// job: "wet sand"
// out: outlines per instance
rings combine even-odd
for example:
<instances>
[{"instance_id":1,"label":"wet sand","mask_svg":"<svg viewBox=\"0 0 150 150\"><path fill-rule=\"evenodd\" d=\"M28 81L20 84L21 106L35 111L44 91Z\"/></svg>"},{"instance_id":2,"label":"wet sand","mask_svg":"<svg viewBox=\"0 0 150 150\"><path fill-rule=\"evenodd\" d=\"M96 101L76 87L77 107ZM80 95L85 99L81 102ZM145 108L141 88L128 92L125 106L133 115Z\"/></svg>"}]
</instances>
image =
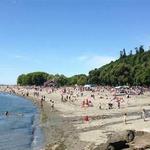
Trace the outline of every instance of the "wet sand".
<instances>
[{"instance_id":1,"label":"wet sand","mask_svg":"<svg viewBox=\"0 0 150 150\"><path fill-rule=\"evenodd\" d=\"M60 115L62 113L52 108L47 104L45 102L44 107L41 111L41 118L42 126L44 130L45 138L45 143L49 143L47 144L46 145L46 150L50 150L56 146L57 145L59 145L59 149L62 150L66 150L64 149L71 150L81 150L85 148L87 144L87 142L81 142L78 136L78 132L74 126L73 125L74 118L65 118Z\"/></svg>"}]
</instances>

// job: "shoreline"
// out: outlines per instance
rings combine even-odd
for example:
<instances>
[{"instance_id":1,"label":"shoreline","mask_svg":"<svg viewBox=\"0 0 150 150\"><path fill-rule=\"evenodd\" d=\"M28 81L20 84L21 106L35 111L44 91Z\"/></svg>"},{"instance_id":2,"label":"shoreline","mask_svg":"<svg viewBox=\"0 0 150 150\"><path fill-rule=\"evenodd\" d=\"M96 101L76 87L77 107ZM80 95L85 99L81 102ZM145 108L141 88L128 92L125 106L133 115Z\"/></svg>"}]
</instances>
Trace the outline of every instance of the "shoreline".
<instances>
[{"instance_id":1,"label":"shoreline","mask_svg":"<svg viewBox=\"0 0 150 150\"><path fill-rule=\"evenodd\" d=\"M58 147L62 150L66 150L66 147L68 150L72 150L83 149L86 147L87 143L88 142L83 142L79 140L76 128L73 125L74 117L70 118L67 119L66 117L62 116L60 111L55 109L56 108L52 109L51 106L46 102L44 102L43 107L42 109L40 105L37 101L37 100L32 97L26 97L22 96L28 100L30 100L38 107L40 114L39 118L41 123L40 124L43 131L44 137L44 150L50 150L53 148ZM18 96L20 96L19 94Z\"/></svg>"},{"instance_id":2,"label":"shoreline","mask_svg":"<svg viewBox=\"0 0 150 150\"><path fill-rule=\"evenodd\" d=\"M84 142L80 141L78 137L76 128L73 125L73 123L74 117L69 118L67 119L66 117L62 116L60 111L55 109L56 108L52 109L51 106L46 102L44 102L43 107L43 109L34 97L18 95L16 96L20 96L28 100L31 100L38 109L40 114L39 115L40 125L43 131L44 137L44 144L43 142L44 148L42 149L46 150L50 150L53 148L58 147L62 150L66 150L66 148L70 150L84 149L86 147L87 143L88 142Z\"/></svg>"},{"instance_id":3,"label":"shoreline","mask_svg":"<svg viewBox=\"0 0 150 150\"><path fill-rule=\"evenodd\" d=\"M44 137L44 142L41 150L50 150L56 147L58 147L62 150L66 150L66 148L68 148L72 147L72 150L80 149L84 149L87 144L87 142L83 142L79 140L76 130L72 123L73 123L74 117L67 119L65 118L67 117L62 116L60 111L55 109L56 108L52 109L51 106L46 102L45 101L42 109L41 107L38 100L36 98L29 96L24 96L21 94L16 93L12 95L24 98L27 100L32 101L34 105L38 108L39 114L40 127L42 128ZM0 92L9 94L11 95L12 93L0 91Z\"/></svg>"}]
</instances>

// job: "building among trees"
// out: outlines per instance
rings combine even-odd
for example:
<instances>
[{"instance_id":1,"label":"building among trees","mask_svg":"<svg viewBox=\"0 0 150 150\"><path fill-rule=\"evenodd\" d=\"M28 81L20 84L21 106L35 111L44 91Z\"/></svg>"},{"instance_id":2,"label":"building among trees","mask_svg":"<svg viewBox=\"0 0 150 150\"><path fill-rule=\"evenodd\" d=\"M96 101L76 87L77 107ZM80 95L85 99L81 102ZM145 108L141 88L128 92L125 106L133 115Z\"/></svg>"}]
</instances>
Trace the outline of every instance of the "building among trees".
<instances>
[{"instance_id":1,"label":"building among trees","mask_svg":"<svg viewBox=\"0 0 150 150\"><path fill-rule=\"evenodd\" d=\"M57 87L58 85L56 81L57 80L49 80L44 83L44 87Z\"/></svg>"}]
</instances>

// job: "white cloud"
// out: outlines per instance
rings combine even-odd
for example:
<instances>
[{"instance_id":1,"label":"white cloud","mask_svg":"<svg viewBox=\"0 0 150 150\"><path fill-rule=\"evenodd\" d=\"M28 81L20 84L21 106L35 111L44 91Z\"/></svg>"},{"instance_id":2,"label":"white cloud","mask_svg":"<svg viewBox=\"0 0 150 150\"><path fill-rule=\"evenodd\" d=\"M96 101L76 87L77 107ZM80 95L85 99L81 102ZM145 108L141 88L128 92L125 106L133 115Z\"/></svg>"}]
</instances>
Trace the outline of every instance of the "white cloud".
<instances>
[{"instance_id":1,"label":"white cloud","mask_svg":"<svg viewBox=\"0 0 150 150\"><path fill-rule=\"evenodd\" d=\"M10 66L11 67L7 66L0 66L0 71L6 71L11 70L15 70L15 68L14 68Z\"/></svg>"},{"instance_id":2,"label":"white cloud","mask_svg":"<svg viewBox=\"0 0 150 150\"><path fill-rule=\"evenodd\" d=\"M103 56L97 55L93 55L91 56L80 56L76 59L78 59L78 61L82 62L82 63L90 68L98 68L106 64L110 63L110 62L115 60L117 58L110 56Z\"/></svg>"},{"instance_id":3,"label":"white cloud","mask_svg":"<svg viewBox=\"0 0 150 150\"><path fill-rule=\"evenodd\" d=\"M16 60L17 58L20 62L20 59L22 61L26 61L27 62L31 61L36 64L38 65L42 65L41 61L39 59L31 58L32 57L25 55L27 56L23 55L15 55L13 56Z\"/></svg>"},{"instance_id":4,"label":"white cloud","mask_svg":"<svg viewBox=\"0 0 150 150\"><path fill-rule=\"evenodd\" d=\"M91 57L87 63L89 65L92 67L100 67L108 63L110 63L110 62L115 60L115 58L114 57L106 56L94 56L92 57Z\"/></svg>"},{"instance_id":5,"label":"white cloud","mask_svg":"<svg viewBox=\"0 0 150 150\"><path fill-rule=\"evenodd\" d=\"M77 59L80 61L84 61L88 59L88 56L79 56Z\"/></svg>"},{"instance_id":6,"label":"white cloud","mask_svg":"<svg viewBox=\"0 0 150 150\"><path fill-rule=\"evenodd\" d=\"M20 59L20 58L24 58L24 56L20 55L16 55L13 57Z\"/></svg>"}]
</instances>

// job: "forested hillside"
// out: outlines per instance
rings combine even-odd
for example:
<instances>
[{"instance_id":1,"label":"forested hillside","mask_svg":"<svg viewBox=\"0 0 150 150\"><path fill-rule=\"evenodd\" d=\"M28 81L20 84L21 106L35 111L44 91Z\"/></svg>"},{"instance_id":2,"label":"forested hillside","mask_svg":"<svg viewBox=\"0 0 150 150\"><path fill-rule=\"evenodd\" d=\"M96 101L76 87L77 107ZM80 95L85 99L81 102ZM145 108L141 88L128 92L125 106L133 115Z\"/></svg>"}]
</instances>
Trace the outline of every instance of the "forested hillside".
<instances>
[{"instance_id":1,"label":"forested hillside","mask_svg":"<svg viewBox=\"0 0 150 150\"><path fill-rule=\"evenodd\" d=\"M127 56L125 49L122 49L124 50L120 52L120 58L114 62L112 62L98 69L95 69L89 72L89 76L88 79L89 83L99 84L104 85L145 85L149 86L150 84L150 50L145 51L142 45L138 48L135 48L136 54L133 55L131 50L129 55Z\"/></svg>"},{"instance_id":2,"label":"forested hillside","mask_svg":"<svg viewBox=\"0 0 150 150\"><path fill-rule=\"evenodd\" d=\"M69 78L63 75L58 75L60 74L53 75L43 72L35 72L27 74L23 74L18 77L17 84L22 85L42 85L48 80L56 80L59 86L70 85L76 85L74 84L83 85L88 83L92 84L101 85L114 85L112 86L121 85L140 85L149 86L150 84L150 50L145 51L142 45L138 48L135 48L135 55L134 53L133 55L131 50L128 56L124 48L123 51L120 51L120 58L117 60L101 67L101 68L90 71L88 76L84 75L85 74L75 75Z\"/></svg>"}]
</instances>

